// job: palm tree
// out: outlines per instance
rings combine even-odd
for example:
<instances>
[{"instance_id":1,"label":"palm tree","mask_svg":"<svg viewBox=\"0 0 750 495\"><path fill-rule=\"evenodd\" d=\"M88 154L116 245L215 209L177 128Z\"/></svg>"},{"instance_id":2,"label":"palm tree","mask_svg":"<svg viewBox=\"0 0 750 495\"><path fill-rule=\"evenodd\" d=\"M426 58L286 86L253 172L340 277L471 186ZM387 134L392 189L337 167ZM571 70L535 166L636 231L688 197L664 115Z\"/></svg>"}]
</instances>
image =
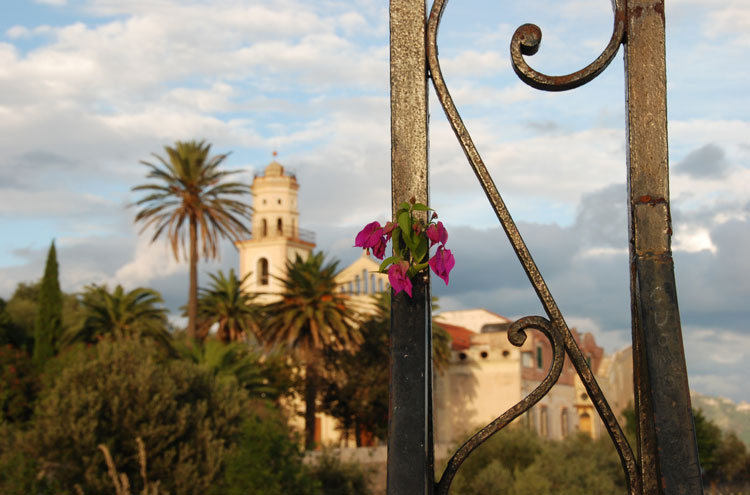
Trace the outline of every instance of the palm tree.
<instances>
[{"instance_id":1,"label":"palm tree","mask_svg":"<svg viewBox=\"0 0 750 495\"><path fill-rule=\"evenodd\" d=\"M354 352L362 341L355 316L348 306L346 296L337 291L335 277L338 261L326 262L323 253L316 253L304 261L298 254L295 260L287 263L287 277L282 279L283 287L280 300L267 306L266 311L267 316L261 328L260 336L268 346L281 345L291 349L305 370L305 444L307 449L314 448L316 402L318 393L318 377L324 370L322 355L325 349Z\"/></svg>"},{"instance_id":2,"label":"palm tree","mask_svg":"<svg viewBox=\"0 0 750 495\"><path fill-rule=\"evenodd\" d=\"M259 327L260 307L252 302L256 295L245 292L242 288L242 284L250 276L250 272L240 281L232 268L227 276L220 270L216 275L210 274L212 280L210 288L199 288L198 313L198 332L200 338L204 338L212 327L217 324L217 337L221 342L247 341L249 337L256 335Z\"/></svg>"},{"instance_id":3,"label":"palm tree","mask_svg":"<svg viewBox=\"0 0 750 495\"><path fill-rule=\"evenodd\" d=\"M174 147L164 146L167 158L154 154L160 165L155 165L146 161L140 162L149 167L148 179L153 179L152 183L134 187L132 191L145 191L146 195L133 204L142 208L135 217L136 223L143 222L141 232L153 227L152 243L163 234L168 237L175 259L179 259L180 250L190 263L187 336L195 339L198 301L197 265L200 250L206 259L215 258L218 253L218 241L222 236L238 241L241 234L250 234L243 220L250 218L251 206L235 198L249 192L249 186L238 182L224 182L225 177L237 172L220 170L219 166L228 155L224 154L209 157L210 145L202 141L176 142Z\"/></svg>"},{"instance_id":4,"label":"palm tree","mask_svg":"<svg viewBox=\"0 0 750 495\"><path fill-rule=\"evenodd\" d=\"M158 292L145 288L139 288L126 292L120 284L111 293L106 286L91 285L86 287L82 295L81 304L84 315L83 324L78 328L72 329L65 336L66 343L81 342L94 343L106 335L112 335L116 337L133 336L149 336L171 348L171 336L167 330L166 309L162 306L163 300Z\"/></svg>"},{"instance_id":5,"label":"palm tree","mask_svg":"<svg viewBox=\"0 0 750 495\"><path fill-rule=\"evenodd\" d=\"M277 353L264 353L262 349L237 342L224 343L214 338L208 338L192 345L176 343L177 353L184 359L194 363L220 380L234 380L254 398L277 400L283 392L291 387L291 380L289 367L285 362L284 357Z\"/></svg>"}]
</instances>

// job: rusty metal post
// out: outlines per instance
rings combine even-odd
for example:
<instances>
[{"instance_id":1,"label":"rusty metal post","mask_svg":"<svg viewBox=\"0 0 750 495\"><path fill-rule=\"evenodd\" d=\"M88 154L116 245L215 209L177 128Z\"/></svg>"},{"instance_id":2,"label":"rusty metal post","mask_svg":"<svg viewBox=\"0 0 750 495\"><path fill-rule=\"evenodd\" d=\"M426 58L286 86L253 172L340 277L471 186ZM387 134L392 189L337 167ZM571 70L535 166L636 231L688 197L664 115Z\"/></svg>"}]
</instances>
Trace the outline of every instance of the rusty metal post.
<instances>
[{"instance_id":1,"label":"rusty metal post","mask_svg":"<svg viewBox=\"0 0 750 495\"><path fill-rule=\"evenodd\" d=\"M429 275L414 281L412 299L402 292L392 298L390 346L390 368L387 477L387 494L392 495L428 495L432 493L434 482L432 454L430 308ZM424 0L390 0L391 147L392 205L394 214L398 205L413 198L424 204L428 204L427 74L425 48L425 25L426 9Z\"/></svg>"},{"instance_id":2,"label":"rusty metal post","mask_svg":"<svg viewBox=\"0 0 750 495\"><path fill-rule=\"evenodd\" d=\"M692 415L676 291L671 246L671 223L669 203L664 16L664 0L628 0L625 56L627 96L628 174L631 287L635 393L641 470L644 494L703 494Z\"/></svg>"}]
</instances>

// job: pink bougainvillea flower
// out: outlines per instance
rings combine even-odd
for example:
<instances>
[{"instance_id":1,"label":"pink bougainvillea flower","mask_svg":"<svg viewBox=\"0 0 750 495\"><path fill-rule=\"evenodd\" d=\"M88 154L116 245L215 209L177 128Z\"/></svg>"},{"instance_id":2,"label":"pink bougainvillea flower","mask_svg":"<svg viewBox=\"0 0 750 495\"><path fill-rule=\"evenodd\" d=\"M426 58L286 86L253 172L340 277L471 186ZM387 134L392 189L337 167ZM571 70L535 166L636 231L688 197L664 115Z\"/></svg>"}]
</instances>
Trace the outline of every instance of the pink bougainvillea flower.
<instances>
[{"instance_id":1,"label":"pink bougainvillea flower","mask_svg":"<svg viewBox=\"0 0 750 495\"><path fill-rule=\"evenodd\" d=\"M449 274L455 265L455 260L450 250L446 249L442 246L440 246L435 253L429 260L429 265L437 276L443 279L447 286L449 282Z\"/></svg>"},{"instance_id":2,"label":"pink bougainvillea flower","mask_svg":"<svg viewBox=\"0 0 750 495\"><path fill-rule=\"evenodd\" d=\"M405 261L400 261L402 262L392 264L388 270L388 276L389 282L397 295L402 290L412 297L412 283L407 274L409 267L409 263Z\"/></svg>"},{"instance_id":3,"label":"pink bougainvillea flower","mask_svg":"<svg viewBox=\"0 0 750 495\"><path fill-rule=\"evenodd\" d=\"M385 237L386 242L390 240L392 235L392 231L398 226L398 224L394 222L388 221L383 228L383 233Z\"/></svg>"},{"instance_id":4,"label":"pink bougainvillea flower","mask_svg":"<svg viewBox=\"0 0 750 495\"><path fill-rule=\"evenodd\" d=\"M355 247L361 247L365 249L369 249L378 243L379 238L383 237L383 230L379 222L375 221L366 225L357 235L355 239Z\"/></svg>"},{"instance_id":5,"label":"pink bougainvillea flower","mask_svg":"<svg viewBox=\"0 0 750 495\"><path fill-rule=\"evenodd\" d=\"M377 258L381 260L384 258L385 251L386 247L386 240L381 236L378 240L377 244L373 245L372 248L373 255Z\"/></svg>"},{"instance_id":6,"label":"pink bougainvillea flower","mask_svg":"<svg viewBox=\"0 0 750 495\"><path fill-rule=\"evenodd\" d=\"M426 233L427 236L430 240L430 247L437 243L439 243L443 245L447 242L448 236L447 230L443 226L442 222L438 221L437 224L432 224L427 228Z\"/></svg>"},{"instance_id":7,"label":"pink bougainvillea flower","mask_svg":"<svg viewBox=\"0 0 750 495\"><path fill-rule=\"evenodd\" d=\"M361 247L369 251L371 248L374 255L379 259L383 259L386 246L386 239L384 238L383 229L377 221L375 221L365 226L358 234L355 239L355 247Z\"/></svg>"}]
</instances>

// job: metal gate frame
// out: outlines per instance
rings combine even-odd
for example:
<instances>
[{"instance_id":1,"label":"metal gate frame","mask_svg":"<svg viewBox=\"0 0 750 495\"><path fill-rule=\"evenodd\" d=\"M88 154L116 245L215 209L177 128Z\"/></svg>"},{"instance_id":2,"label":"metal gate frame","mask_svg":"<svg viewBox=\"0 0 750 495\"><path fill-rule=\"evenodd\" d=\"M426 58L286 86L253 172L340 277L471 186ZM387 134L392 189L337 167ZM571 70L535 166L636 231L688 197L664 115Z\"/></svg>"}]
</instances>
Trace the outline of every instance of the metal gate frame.
<instances>
[{"instance_id":1,"label":"metal gate frame","mask_svg":"<svg viewBox=\"0 0 750 495\"><path fill-rule=\"evenodd\" d=\"M518 319L508 331L509 340L518 347L525 341L524 329L539 329L549 340L555 357L547 376L534 391L479 432L455 453L437 484L433 481L431 323L429 273L414 282L412 299L402 293L393 297L390 343L390 410L388 430L387 494L391 495L446 494L460 465L477 446L538 402L557 381L566 355L571 360L619 453L631 495L703 494L687 378L671 250L667 139L664 0L614 0L614 30L608 45L596 60L576 73L552 77L533 70L523 57L535 54L541 41L541 29L530 23L517 28L509 47L514 70L524 82L538 89L555 92L577 88L601 74L624 44L626 89L629 247L635 409L637 420L637 457L633 452L527 248L454 105L440 71L437 44L437 30L447 0L435 0L428 16L424 0L390 0L392 211L409 198L428 205L428 80L431 80L444 111L466 155L545 310L547 317L535 316Z\"/></svg>"}]
</instances>

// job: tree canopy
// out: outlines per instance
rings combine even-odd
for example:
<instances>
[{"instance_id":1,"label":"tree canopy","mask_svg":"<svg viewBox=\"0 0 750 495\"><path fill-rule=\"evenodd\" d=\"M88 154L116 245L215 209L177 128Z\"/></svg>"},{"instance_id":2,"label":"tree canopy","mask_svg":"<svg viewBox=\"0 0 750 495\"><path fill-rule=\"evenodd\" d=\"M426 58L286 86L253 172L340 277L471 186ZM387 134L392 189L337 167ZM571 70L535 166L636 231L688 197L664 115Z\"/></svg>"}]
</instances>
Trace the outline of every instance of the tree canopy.
<instances>
[{"instance_id":1,"label":"tree canopy","mask_svg":"<svg viewBox=\"0 0 750 495\"><path fill-rule=\"evenodd\" d=\"M128 291L118 284L112 292L105 286L89 285L82 294L81 303L84 319L80 327L71 329L65 336L66 343L81 342L95 343L105 336L149 336L162 343L168 345L172 338L167 330L166 309L163 305L163 300L160 294L152 289L138 288Z\"/></svg>"},{"instance_id":2,"label":"tree canopy","mask_svg":"<svg viewBox=\"0 0 750 495\"><path fill-rule=\"evenodd\" d=\"M34 361L38 364L42 364L55 355L62 332L63 327L62 316L62 309L63 303L58 274L58 266L54 240L50 246L45 266L45 270L39 293L39 303L34 330Z\"/></svg>"},{"instance_id":3,"label":"tree canopy","mask_svg":"<svg viewBox=\"0 0 750 495\"><path fill-rule=\"evenodd\" d=\"M198 334L200 338L204 338L215 324L217 338L223 342L246 341L250 339L255 339L259 329L259 322L261 318L261 307L254 302L256 295L244 291L242 287L245 281L252 273L248 273L241 281L236 275L233 269L230 269L229 274L225 275L220 269L217 274L210 274L212 284L207 288L200 288L198 306Z\"/></svg>"},{"instance_id":4,"label":"tree canopy","mask_svg":"<svg viewBox=\"0 0 750 495\"><path fill-rule=\"evenodd\" d=\"M312 254L305 260L298 256L286 265L287 276L282 279L283 289L280 300L267 306L265 319L260 332L261 339L269 346L283 346L292 351L304 368L305 393L305 442L308 449L314 448L315 415L319 384L319 376L325 372L323 352L327 350L353 352L357 350L362 341L355 314L349 307L347 298L339 292L335 279L338 261L325 261L323 252Z\"/></svg>"}]
</instances>

